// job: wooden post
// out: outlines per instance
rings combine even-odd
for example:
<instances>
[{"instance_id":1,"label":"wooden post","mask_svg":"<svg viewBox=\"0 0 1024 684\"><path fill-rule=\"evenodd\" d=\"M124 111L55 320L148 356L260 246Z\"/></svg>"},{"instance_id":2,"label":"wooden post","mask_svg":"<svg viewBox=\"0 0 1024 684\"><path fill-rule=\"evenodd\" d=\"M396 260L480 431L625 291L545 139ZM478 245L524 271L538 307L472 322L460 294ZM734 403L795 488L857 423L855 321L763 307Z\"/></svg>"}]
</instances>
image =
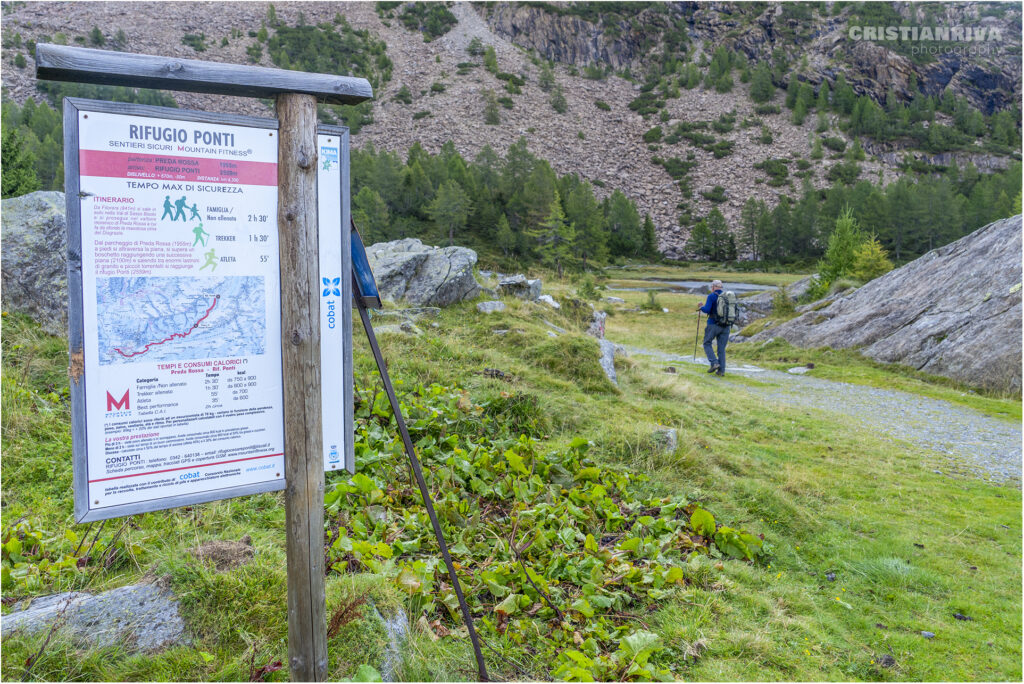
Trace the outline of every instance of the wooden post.
<instances>
[{"instance_id":1,"label":"wooden post","mask_svg":"<svg viewBox=\"0 0 1024 684\"><path fill-rule=\"evenodd\" d=\"M284 446L285 452L289 663L293 681L325 681L327 670L326 626L323 556L324 506L324 477L320 395L320 350L318 268L316 98L311 95L292 93L277 95L277 112L280 123L278 164L281 297L284 397Z\"/></svg>"}]
</instances>

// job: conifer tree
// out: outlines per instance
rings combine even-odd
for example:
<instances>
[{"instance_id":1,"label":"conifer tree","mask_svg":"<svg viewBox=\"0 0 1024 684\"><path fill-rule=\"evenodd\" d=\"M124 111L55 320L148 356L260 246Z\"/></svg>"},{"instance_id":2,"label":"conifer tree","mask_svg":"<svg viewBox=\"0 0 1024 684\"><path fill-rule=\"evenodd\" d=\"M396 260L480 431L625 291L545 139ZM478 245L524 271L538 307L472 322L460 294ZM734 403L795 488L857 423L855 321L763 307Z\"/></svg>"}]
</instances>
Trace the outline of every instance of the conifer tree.
<instances>
[{"instance_id":1,"label":"conifer tree","mask_svg":"<svg viewBox=\"0 0 1024 684\"><path fill-rule=\"evenodd\" d=\"M818 93L816 101L816 109L823 112L830 108L830 89L827 81L823 80Z\"/></svg>"},{"instance_id":2,"label":"conifer tree","mask_svg":"<svg viewBox=\"0 0 1024 684\"><path fill-rule=\"evenodd\" d=\"M864 237L850 208L846 207L836 221L834 230L828 240L828 247L822 259L818 265L818 276L814 286L815 294L822 297L836 279L852 274L856 250L864 241Z\"/></svg>"},{"instance_id":3,"label":"conifer tree","mask_svg":"<svg viewBox=\"0 0 1024 684\"><path fill-rule=\"evenodd\" d=\"M511 229L508 219L505 214L501 214L496 226L494 239L496 244L502 251L506 257L510 255L514 249L516 244L516 238Z\"/></svg>"},{"instance_id":4,"label":"conifer tree","mask_svg":"<svg viewBox=\"0 0 1024 684\"><path fill-rule=\"evenodd\" d=\"M603 207L605 218L605 223L608 234L608 244L611 254L619 256L637 256L642 246L641 227L640 218L635 206L620 190L616 189L605 201Z\"/></svg>"},{"instance_id":5,"label":"conifer tree","mask_svg":"<svg viewBox=\"0 0 1024 684\"><path fill-rule=\"evenodd\" d=\"M793 109L792 117L791 119L793 124L798 126L802 125L807 115L807 106L803 99L798 98Z\"/></svg>"},{"instance_id":6,"label":"conifer tree","mask_svg":"<svg viewBox=\"0 0 1024 684\"><path fill-rule=\"evenodd\" d=\"M726 221L722 213L715 206L708 215L706 222L709 238L709 250L707 254L713 261L721 261L727 258L728 247L729 243L729 234Z\"/></svg>"},{"instance_id":7,"label":"conifer tree","mask_svg":"<svg viewBox=\"0 0 1024 684\"><path fill-rule=\"evenodd\" d=\"M643 240L642 249L644 257L655 258L659 256L656 233L654 224L649 214L645 214L643 229Z\"/></svg>"},{"instance_id":8,"label":"conifer tree","mask_svg":"<svg viewBox=\"0 0 1024 684\"><path fill-rule=\"evenodd\" d=\"M833 100L833 108L838 112L844 115L849 115L852 111L857 99L854 91L851 86L847 83L844 76L841 74L836 78Z\"/></svg>"},{"instance_id":9,"label":"conifer tree","mask_svg":"<svg viewBox=\"0 0 1024 684\"><path fill-rule=\"evenodd\" d=\"M499 104L494 91L489 89L485 91L484 96L485 105L484 106L484 120L486 125L496 125L501 124Z\"/></svg>"},{"instance_id":10,"label":"conifer tree","mask_svg":"<svg viewBox=\"0 0 1024 684\"><path fill-rule=\"evenodd\" d=\"M751 78L750 93L751 99L758 103L764 103L769 101L774 94L775 87L772 81L771 73L767 63L761 62L754 70Z\"/></svg>"},{"instance_id":11,"label":"conifer tree","mask_svg":"<svg viewBox=\"0 0 1024 684\"><path fill-rule=\"evenodd\" d=\"M685 246L686 251L698 258L709 258L711 251L711 234L708 228L706 220L702 219L692 229L689 237Z\"/></svg>"},{"instance_id":12,"label":"conifer tree","mask_svg":"<svg viewBox=\"0 0 1024 684\"><path fill-rule=\"evenodd\" d=\"M486 70L492 73L497 73L498 69L497 59L495 50L492 45L488 45L484 52L483 61Z\"/></svg>"},{"instance_id":13,"label":"conifer tree","mask_svg":"<svg viewBox=\"0 0 1024 684\"><path fill-rule=\"evenodd\" d=\"M543 264L556 269L560 280L563 276L564 268L571 265L574 261L572 249L575 238L575 227L567 220L561 204L559 193L556 188L547 217L535 228L527 231L537 255Z\"/></svg>"},{"instance_id":14,"label":"conifer tree","mask_svg":"<svg viewBox=\"0 0 1024 684\"><path fill-rule=\"evenodd\" d=\"M392 237L389 230L390 226L390 215L387 205L378 193L369 186L363 186L352 199L352 216L366 244L388 240Z\"/></svg>"},{"instance_id":15,"label":"conifer tree","mask_svg":"<svg viewBox=\"0 0 1024 684\"><path fill-rule=\"evenodd\" d=\"M607 236L605 231L603 214L589 183L579 183L566 194L564 202L566 217L575 227L574 253L581 260L583 269L587 269L589 261L603 261L608 257Z\"/></svg>"},{"instance_id":16,"label":"conifer tree","mask_svg":"<svg viewBox=\"0 0 1024 684\"><path fill-rule=\"evenodd\" d=\"M568 107L567 101L564 95L563 89L558 85L556 85L549 101L553 109L559 114L563 114L567 111Z\"/></svg>"},{"instance_id":17,"label":"conifer tree","mask_svg":"<svg viewBox=\"0 0 1024 684\"><path fill-rule=\"evenodd\" d=\"M760 260L761 256L760 241L760 224L762 216L768 212L763 202L749 197L744 204L741 211L740 247L755 261Z\"/></svg>"},{"instance_id":18,"label":"conifer tree","mask_svg":"<svg viewBox=\"0 0 1024 684\"><path fill-rule=\"evenodd\" d=\"M893 269L893 263L888 259L886 251L873 235L855 248L851 274L855 278L865 283L886 273Z\"/></svg>"},{"instance_id":19,"label":"conifer tree","mask_svg":"<svg viewBox=\"0 0 1024 684\"><path fill-rule=\"evenodd\" d=\"M428 206L426 210L427 215L441 228L448 233L449 246L454 245L455 232L464 228L471 208L471 201L460 185L455 180L447 180L442 184L433 200Z\"/></svg>"},{"instance_id":20,"label":"conifer tree","mask_svg":"<svg viewBox=\"0 0 1024 684\"><path fill-rule=\"evenodd\" d=\"M542 64L538 80L538 86L545 92L550 92L555 85L555 80L553 71L550 64L546 61Z\"/></svg>"},{"instance_id":21,"label":"conifer tree","mask_svg":"<svg viewBox=\"0 0 1024 684\"><path fill-rule=\"evenodd\" d=\"M824 133L828 131L830 127L830 123L826 111L820 110L817 116L817 122L815 130L818 133Z\"/></svg>"},{"instance_id":22,"label":"conifer tree","mask_svg":"<svg viewBox=\"0 0 1024 684\"><path fill-rule=\"evenodd\" d=\"M400 214L408 215L417 215L424 209L433 195L433 187L418 159L414 160L402 170L401 185L398 200Z\"/></svg>"},{"instance_id":23,"label":"conifer tree","mask_svg":"<svg viewBox=\"0 0 1024 684\"><path fill-rule=\"evenodd\" d=\"M2 198L20 196L37 190L41 187L36 172L34 155L25 147L23 139L16 128L8 128L3 132L0 165L2 169Z\"/></svg>"},{"instance_id":24,"label":"conifer tree","mask_svg":"<svg viewBox=\"0 0 1024 684\"><path fill-rule=\"evenodd\" d=\"M800 85L795 74L791 74L787 87L785 102L785 106L791 110L795 108L798 100Z\"/></svg>"}]
</instances>

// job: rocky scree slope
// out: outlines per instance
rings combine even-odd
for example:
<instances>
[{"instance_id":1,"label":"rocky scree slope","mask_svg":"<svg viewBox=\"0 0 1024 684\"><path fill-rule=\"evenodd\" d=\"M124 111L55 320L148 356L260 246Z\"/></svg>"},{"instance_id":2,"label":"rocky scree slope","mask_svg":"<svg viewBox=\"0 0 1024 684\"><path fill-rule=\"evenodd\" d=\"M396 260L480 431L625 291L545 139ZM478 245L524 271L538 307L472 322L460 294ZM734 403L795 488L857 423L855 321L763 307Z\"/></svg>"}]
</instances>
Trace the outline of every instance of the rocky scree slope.
<instances>
[{"instance_id":1,"label":"rocky scree slope","mask_svg":"<svg viewBox=\"0 0 1024 684\"><path fill-rule=\"evenodd\" d=\"M738 227L741 207L748 198L764 200L771 206L798 186L770 187L753 165L772 158L808 158L817 121L809 116L802 126L794 126L785 107L779 114L756 115L744 83L725 94L697 87L667 101L665 131L680 121L710 121L734 111L738 125L715 138L733 143L733 153L723 158L687 143L651 150L642 135L659 121L642 117L627 108L641 86L616 76L594 81L570 74L571 66L555 65L555 79L569 105L566 113L556 113L537 81L541 70L523 47L536 47L541 55L582 64L597 59L607 64L629 66L644 57L628 38L608 39L604 30L581 20L567 21L541 9L513 3L498 3L489 11L485 4L455 3L451 8L459 22L450 32L429 43L396 20L382 21L372 3L295 2L275 4L278 20L288 25L330 23L339 13L356 29L365 29L385 41L394 69L392 79L375 93L374 121L352 138L355 146L373 145L403 154L415 141L434 154L450 139L462 156L473 157L487 144L503 155L511 144L525 135L531 152L549 161L558 174L575 173L598 183L597 194L602 197L619 188L654 220L660 250L669 257L683 257L690 228L679 225L679 203L686 201L693 216L704 216L716 205L733 228ZM27 42L65 31L70 37L86 36L93 26L124 29L124 51L248 64L246 50L258 41L246 34L264 24L269 2L68 3L68 2L15 4L4 9L4 33L18 31ZM679 3L680 11L690 12L698 52L710 53L718 42L746 51L742 40L753 41L766 51L773 43L746 37L752 25L737 33L743 11L728 3ZM181 107L270 117L273 113L259 100L189 93L173 93ZM500 71L527 77L520 94L508 95L503 81L479 65L460 76L458 64L481 61L465 52L473 37L494 47ZM17 49L3 49L4 83L8 96L20 103L36 93L32 55L23 50L29 66L21 70L12 65ZM677 183L652 159L691 156L697 165L687 176L693 196L685 199ZM891 182L897 178L901 155L891 153L862 163L862 178ZM484 124L485 92L508 97L512 109L501 108L501 125ZM830 186L826 176L831 160L810 161L811 182L817 189ZM757 143L761 125L744 128L738 122L758 118L773 134L771 145ZM180 41L186 33L206 35L206 50L198 53ZM716 204L702 195L716 186L724 188L724 201ZM413 95L409 105L393 99L404 85ZM771 38L775 24L756 23ZM639 18L654 23L662 20L646 11ZM258 64L274 66L264 49ZM850 139L834 128L828 135ZM608 103L607 112L596 107L596 101ZM763 17L775 17L770 7Z\"/></svg>"},{"instance_id":2,"label":"rocky scree slope","mask_svg":"<svg viewBox=\"0 0 1024 684\"><path fill-rule=\"evenodd\" d=\"M990 224L955 242L932 251L821 308L812 308L798 317L752 336L748 344L780 338L800 347L861 348L862 353L878 361L899 363L986 389L1015 393L1021 393L1022 363L1022 221L1019 215Z\"/></svg>"}]
</instances>

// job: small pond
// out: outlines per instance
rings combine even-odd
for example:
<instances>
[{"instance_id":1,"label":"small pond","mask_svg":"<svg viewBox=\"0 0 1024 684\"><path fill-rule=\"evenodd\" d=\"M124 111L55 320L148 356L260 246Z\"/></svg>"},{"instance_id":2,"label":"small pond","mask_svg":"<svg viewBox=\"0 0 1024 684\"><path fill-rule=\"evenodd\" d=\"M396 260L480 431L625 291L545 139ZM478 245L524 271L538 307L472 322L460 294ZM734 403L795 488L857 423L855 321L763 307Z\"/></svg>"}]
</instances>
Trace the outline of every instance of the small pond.
<instances>
[{"instance_id":1,"label":"small pond","mask_svg":"<svg viewBox=\"0 0 1024 684\"><path fill-rule=\"evenodd\" d=\"M709 281L684 280L678 281L645 278L641 279L652 284L648 287L607 287L607 291L638 291L642 292L649 291L694 294L707 294L709 290ZM761 285L737 282L725 282L722 287L726 290L730 290L740 295L758 292L777 290L776 286Z\"/></svg>"}]
</instances>

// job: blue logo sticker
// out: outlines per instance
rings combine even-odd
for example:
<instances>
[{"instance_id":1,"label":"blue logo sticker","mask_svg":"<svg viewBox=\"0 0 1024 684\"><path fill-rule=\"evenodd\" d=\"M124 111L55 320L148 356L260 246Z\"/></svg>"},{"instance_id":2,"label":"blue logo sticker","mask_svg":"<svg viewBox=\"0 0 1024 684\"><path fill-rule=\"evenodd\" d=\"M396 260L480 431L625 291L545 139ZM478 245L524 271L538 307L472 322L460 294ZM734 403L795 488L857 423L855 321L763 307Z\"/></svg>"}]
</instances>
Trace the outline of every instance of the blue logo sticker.
<instances>
[{"instance_id":1,"label":"blue logo sticker","mask_svg":"<svg viewBox=\"0 0 1024 684\"><path fill-rule=\"evenodd\" d=\"M324 286L322 296L326 297L332 295L340 297L341 296L340 287L340 277L331 279L327 278L322 278L322 282Z\"/></svg>"},{"instance_id":2,"label":"blue logo sticker","mask_svg":"<svg viewBox=\"0 0 1024 684\"><path fill-rule=\"evenodd\" d=\"M321 146L320 151L320 156L322 160L322 165L324 170L328 170L333 166L337 166L339 162L338 147Z\"/></svg>"}]
</instances>

